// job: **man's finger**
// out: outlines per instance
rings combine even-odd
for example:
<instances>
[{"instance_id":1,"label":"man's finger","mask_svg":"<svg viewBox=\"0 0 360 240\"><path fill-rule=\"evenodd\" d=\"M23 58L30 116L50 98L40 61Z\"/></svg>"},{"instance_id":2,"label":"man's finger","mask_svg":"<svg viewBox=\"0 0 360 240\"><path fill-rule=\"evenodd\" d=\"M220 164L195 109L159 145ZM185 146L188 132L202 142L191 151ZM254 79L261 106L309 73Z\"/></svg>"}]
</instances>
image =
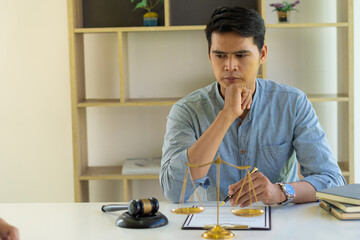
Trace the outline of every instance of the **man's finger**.
<instances>
[{"instance_id":1,"label":"man's finger","mask_svg":"<svg viewBox=\"0 0 360 240\"><path fill-rule=\"evenodd\" d=\"M256 199L257 201L261 201L262 193L258 194L257 193L257 198L254 198L256 197L252 195L252 198L250 202L250 198L247 200L243 202L241 206L244 207L246 207L250 205L251 204L252 204L256 203Z\"/></svg>"},{"instance_id":2,"label":"man's finger","mask_svg":"<svg viewBox=\"0 0 360 240\"><path fill-rule=\"evenodd\" d=\"M228 194L232 195L238 192L238 190L239 192L241 188L244 183L244 188L247 183L247 178L245 179L243 179L236 183L229 186L229 190ZM245 180L245 184L244 182Z\"/></svg>"},{"instance_id":3,"label":"man's finger","mask_svg":"<svg viewBox=\"0 0 360 240\"><path fill-rule=\"evenodd\" d=\"M240 191L242 185L244 184L244 188L248 186L249 185L248 176L246 176L246 177L242 179L238 182L229 186L229 190L228 194L232 195L233 194L239 191ZM254 173L252 173L250 177L254 186L254 188L257 188L261 183L258 182L257 179L262 176L262 173L258 172Z\"/></svg>"},{"instance_id":4,"label":"man's finger","mask_svg":"<svg viewBox=\"0 0 360 240\"><path fill-rule=\"evenodd\" d=\"M253 191L247 182L246 184L245 182L243 189L239 188L242 190L240 192L240 190L236 193L234 195L230 200L231 205L235 205L241 204L246 201L246 200L250 198L250 193L249 193L251 190L251 195L253 195Z\"/></svg>"},{"instance_id":5,"label":"man's finger","mask_svg":"<svg viewBox=\"0 0 360 240\"><path fill-rule=\"evenodd\" d=\"M247 93L249 92L243 92L241 95L241 103L244 103L245 100L247 100L249 94Z\"/></svg>"}]
</instances>

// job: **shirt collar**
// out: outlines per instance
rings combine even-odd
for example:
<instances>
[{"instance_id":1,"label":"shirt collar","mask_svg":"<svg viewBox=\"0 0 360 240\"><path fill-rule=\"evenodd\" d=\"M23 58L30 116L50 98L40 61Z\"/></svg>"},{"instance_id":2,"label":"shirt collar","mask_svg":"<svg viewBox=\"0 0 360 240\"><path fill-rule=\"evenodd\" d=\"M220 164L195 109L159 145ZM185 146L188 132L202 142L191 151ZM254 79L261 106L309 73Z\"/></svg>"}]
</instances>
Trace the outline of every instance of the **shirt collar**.
<instances>
[{"instance_id":1,"label":"shirt collar","mask_svg":"<svg viewBox=\"0 0 360 240\"><path fill-rule=\"evenodd\" d=\"M260 90L259 87L260 89L258 78L256 78L256 85L255 92L252 102L250 110L247 116L249 119L250 121L252 116L252 115L255 110L254 110L259 94Z\"/></svg>"},{"instance_id":2,"label":"shirt collar","mask_svg":"<svg viewBox=\"0 0 360 240\"><path fill-rule=\"evenodd\" d=\"M218 100L222 108L224 107L224 99L221 95L220 91L220 87L219 82L216 81L216 91L215 89L216 93L216 97Z\"/></svg>"}]
</instances>

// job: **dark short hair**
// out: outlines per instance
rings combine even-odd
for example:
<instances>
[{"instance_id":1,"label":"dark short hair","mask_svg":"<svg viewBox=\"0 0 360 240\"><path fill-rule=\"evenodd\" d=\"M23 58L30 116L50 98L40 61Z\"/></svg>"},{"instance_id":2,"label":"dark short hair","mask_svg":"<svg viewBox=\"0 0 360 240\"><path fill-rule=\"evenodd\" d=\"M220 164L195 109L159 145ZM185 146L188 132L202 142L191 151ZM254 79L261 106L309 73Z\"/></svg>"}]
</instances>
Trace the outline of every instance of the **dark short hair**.
<instances>
[{"instance_id":1,"label":"dark short hair","mask_svg":"<svg viewBox=\"0 0 360 240\"><path fill-rule=\"evenodd\" d=\"M205 30L206 36L208 42L208 46L209 54L212 42L211 36L213 32L227 33L228 32L234 32L238 33L242 37L253 37L254 44L258 47L260 53L264 44L265 32L266 28L265 27L264 21L258 12L252 9L248 9L240 7L221 7L216 9L212 15L210 20L207 25Z\"/></svg>"}]
</instances>

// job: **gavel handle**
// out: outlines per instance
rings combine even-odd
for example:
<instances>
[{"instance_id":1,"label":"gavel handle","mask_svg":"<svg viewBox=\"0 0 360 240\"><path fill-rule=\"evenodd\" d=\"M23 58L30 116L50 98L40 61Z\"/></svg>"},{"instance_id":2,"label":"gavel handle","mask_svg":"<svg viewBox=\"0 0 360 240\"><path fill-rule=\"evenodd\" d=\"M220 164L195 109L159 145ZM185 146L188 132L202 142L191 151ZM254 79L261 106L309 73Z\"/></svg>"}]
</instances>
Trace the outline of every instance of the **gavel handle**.
<instances>
[{"instance_id":1,"label":"gavel handle","mask_svg":"<svg viewBox=\"0 0 360 240\"><path fill-rule=\"evenodd\" d=\"M108 205L103 205L101 209L104 212L113 212L123 210L128 210L128 205L114 204L110 204Z\"/></svg>"}]
</instances>

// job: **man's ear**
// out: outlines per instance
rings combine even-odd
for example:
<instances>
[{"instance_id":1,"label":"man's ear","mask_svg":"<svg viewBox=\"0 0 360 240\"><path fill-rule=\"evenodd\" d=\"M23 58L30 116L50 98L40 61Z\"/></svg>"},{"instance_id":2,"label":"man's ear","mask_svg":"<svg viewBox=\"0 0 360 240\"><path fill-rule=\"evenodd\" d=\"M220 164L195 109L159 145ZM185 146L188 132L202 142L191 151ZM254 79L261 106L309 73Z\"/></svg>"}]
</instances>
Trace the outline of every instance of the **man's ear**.
<instances>
[{"instance_id":1,"label":"man's ear","mask_svg":"<svg viewBox=\"0 0 360 240\"><path fill-rule=\"evenodd\" d=\"M266 61L267 55L267 46L268 45L264 44L261 51L260 56L260 64L262 64Z\"/></svg>"}]
</instances>

